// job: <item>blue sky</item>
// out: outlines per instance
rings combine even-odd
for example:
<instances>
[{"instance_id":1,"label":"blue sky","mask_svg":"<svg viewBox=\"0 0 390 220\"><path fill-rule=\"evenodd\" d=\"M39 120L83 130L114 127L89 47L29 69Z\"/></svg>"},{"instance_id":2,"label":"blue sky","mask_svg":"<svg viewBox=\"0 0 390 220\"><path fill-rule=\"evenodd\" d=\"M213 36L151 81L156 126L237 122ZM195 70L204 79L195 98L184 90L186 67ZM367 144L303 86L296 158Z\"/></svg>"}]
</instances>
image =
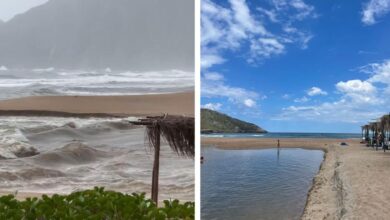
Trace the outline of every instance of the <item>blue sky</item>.
<instances>
[{"instance_id":1,"label":"blue sky","mask_svg":"<svg viewBox=\"0 0 390 220\"><path fill-rule=\"evenodd\" d=\"M270 131L335 132L360 132L360 125L390 111L390 12L390 0L341 1L337 0L319 1L289 0L202 0L202 107L214 109L241 119L255 123Z\"/></svg>"}]
</instances>

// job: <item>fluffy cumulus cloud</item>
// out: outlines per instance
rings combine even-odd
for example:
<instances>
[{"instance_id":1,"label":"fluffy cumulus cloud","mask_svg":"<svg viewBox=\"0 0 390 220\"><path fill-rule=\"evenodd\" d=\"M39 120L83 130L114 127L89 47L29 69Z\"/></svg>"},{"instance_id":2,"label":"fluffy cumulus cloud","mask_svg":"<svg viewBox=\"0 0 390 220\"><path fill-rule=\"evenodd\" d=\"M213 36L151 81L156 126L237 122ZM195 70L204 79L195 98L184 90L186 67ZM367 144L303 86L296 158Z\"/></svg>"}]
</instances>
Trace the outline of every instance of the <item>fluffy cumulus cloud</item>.
<instances>
[{"instance_id":1,"label":"fluffy cumulus cloud","mask_svg":"<svg viewBox=\"0 0 390 220\"><path fill-rule=\"evenodd\" d=\"M307 95L312 96L323 95L327 95L327 92L322 90L321 88L317 87L313 87L311 88L307 91Z\"/></svg>"},{"instance_id":2,"label":"fluffy cumulus cloud","mask_svg":"<svg viewBox=\"0 0 390 220\"><path fill-rule=\"evenodd\" d=\"M380 116L383 114L388 113L388 107L390 103L390 60L386 60L380 63L374 63L361 67L359 71L369 74L365 80L355 79L345 81L341 81L335 84L336 91L339 95L338 100L331 102L324 102L317 105L306 105L300 106L294 105L287 107L282 110L282 113L273 118L276 120L290 120L294 119L324 121L334 121L354 123L364 123Z\"/></svg>"},{"instance_id":3,"label":"fluffy cumulus cloud","mask_svg":"<svg viewBox=\"0 0 390 220\"><path fill-rule=\"evenodd\" d=\"M316 17L314 7L301 0L277 0L269 1L268 5L262 4L260 8L255 5L249 6L245 0L228 0L228 6L222 6L210 0L202 0L201 8L202 12L201 28L202 32L201 45L202 43L202 68L206 69L226 61L223 55L225 51L231 51L240 52L245 55L248 62L252 63L284 53L288 44L299 44L302 49L305 49L313 36L309 33L298 29L294 25L298 22L308 18ZM270 22L278 26L272 33L265 24Z\"/></svg>"},{"instance_id":4,"label":"fluffy cumulus cloud","mask_svg":"<svg viewBox=\"0 0 390 220\"><path fill-rule=\"evenodd\" d=\"M364 5L362 13L362 22L367 25L371 25L376 23L378 18L379 18L386 15L390 10L390 0L370 0Z\"/></svg>"},{"instance_id":5,"label":"fluffy cumulus cloud","mask_svg":"<svg viewBox=\"0 0 390 220\"><path fill-rule=\"evenodd\" d=\"M377 102L376 93L376 89L370 82L358 80L359 79L354 79L356 80L351 80L344 82L342 81L337 83L336 86L337 90L341 92L345 97L348 97L353 101L357 103L371 103L375 104Z\"/></svg>"},{"instance_id":6,"label":"fluffy cumulus cloud","mask_svg":"<svg viewBox=\"0 0 390 220\"><path fill-rule=\"evenodd\" d=\"M221 103L208 103L203 105L202 104L202 108L204 108L212 110L219 111L221 109L222 105Z\"/></svg>"}]
</instances>

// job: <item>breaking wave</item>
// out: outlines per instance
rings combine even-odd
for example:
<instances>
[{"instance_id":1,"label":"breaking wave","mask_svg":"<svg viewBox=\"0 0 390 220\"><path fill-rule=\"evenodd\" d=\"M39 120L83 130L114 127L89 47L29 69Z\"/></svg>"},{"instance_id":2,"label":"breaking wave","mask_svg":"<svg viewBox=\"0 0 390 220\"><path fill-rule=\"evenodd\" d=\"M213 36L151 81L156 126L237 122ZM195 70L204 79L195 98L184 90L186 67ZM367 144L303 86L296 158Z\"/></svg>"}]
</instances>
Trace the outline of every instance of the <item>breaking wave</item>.
<instances>
[{"instance_id":1,"label":"breaking wave","mask_svg":"<svg viewBox=\"0 0 390 220\"><path fill-rule=\"evenodd\" d=\"M176 70L153 72L129 72L113 71L109 72L105 71L74 71L58 70L51 67L46 69L22 70L3 70L0 79L0 99L3 99L35 95L123 95L146 94L165 93L187 91L192 90L194 86L194 73Z\"/></svg>"},{"instance_id":2,"label":"breaking wave","mask_svg":"<svg viewBox=\"0 0 390 220\"><path fill-rule=\"evenodd\" d=\"M135 118L122 119L94 118L87 119L50 117L46 118L32 117L0 117L0 155L2 159L0 165L0 188L11 192L15 191L41 193L65 193L90 188L94 186L101 186L126 193L137 192L149 192L150 188L153 163L153 155L145 144L144 139L145 131L143 127L136 126L129 124L127 120L135 120ZM167 146L163 145L161 149L160 177L161 199L176 198L186 200L193 200L194 192L194 171L193 160L179 157Z\"/></svg>"}]
</instances>

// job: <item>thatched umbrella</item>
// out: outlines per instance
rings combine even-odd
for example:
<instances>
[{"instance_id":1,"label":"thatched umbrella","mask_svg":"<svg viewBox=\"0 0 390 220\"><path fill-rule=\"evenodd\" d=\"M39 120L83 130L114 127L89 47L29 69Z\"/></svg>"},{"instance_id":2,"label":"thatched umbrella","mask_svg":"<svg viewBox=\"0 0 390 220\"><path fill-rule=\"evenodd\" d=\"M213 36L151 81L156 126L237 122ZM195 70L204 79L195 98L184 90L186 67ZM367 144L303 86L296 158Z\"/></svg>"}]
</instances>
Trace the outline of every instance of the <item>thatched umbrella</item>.
<instances>
[{"instance_id":1,"label":"thatched umbrella","mask_svg":"<svg viewBox=\"0 0 390 220\"><path fill-rule=\"evenodd\" d=\"M386 138L387 136L387 140L390 140L390 133L389 135L390 129L390 114L386 115L385 115L380 118L381 127L383 128L383 131L385 135Z\"/></svg>"},{"instance_id":2,"label":"thatched umbrella","mask_svg":"<svg viewBox=\"0 0 390 220\"><path fill-rule=\"evenodd\" d=\"M361 126L362 130L362 137L364 134L364 137L367 143L367 146L371 145L372 146L376 145L376 147L381 146L382 146L385 151L388 147L388 141L390 141L390 113L386 115L384 115L380 118L375 120L375 121L363 126ZM371 134L372 138L370 138L370 132L371 130ZM381 134L380 138L378 138L379 133L380 134Z\"/></svg>"},{"instance_id":3,"label":"thatched umbrella","mask_svg":"<svg viewBox=\"0 0 390 220\"><path fill-rule=\"evenodd\" d=\"M379 119L374 122L369 123L369 128L372 132L372 139L371 144L374 148L374 144L377 148L380 143L378 141L378 136L381 132L383 136L383 132L384 128L383 127L380 119Z\"/></svg>"},{"instance_id":4,"label":"thatched umbrella","mask_svg":"<svg viewBox=\"0 0 390 220\"><path fill-rule=\"evenodd\" d=\"M165 115L164 116L150 117L145 118L130 122L130 123L138 125L146 125L146 134L145 138L149 145L149 147L154 149L154 160L152 180L152 199L157 205L158 201L158 188L159 170L160 148L160 137L162 136L167 142L173 151L177 153L180 156L189 157L193 158L195 154L195 146L194 142L195 138L194 127L194 117L175 116Z\"/></svg>"},{"instance_id":5,"label":"thatched umbrella","mask_svg":"<svg viewBox=\"0 0 390 220\"><path fill-rule=\"evenodd\" d=\"M374 146L374 142L376 139L377 131L376 133L377 129L377 125L376 122L371 122L368 124L368 128L371 134L370 141L370 146Z\"/></svg>"}]
</instances>

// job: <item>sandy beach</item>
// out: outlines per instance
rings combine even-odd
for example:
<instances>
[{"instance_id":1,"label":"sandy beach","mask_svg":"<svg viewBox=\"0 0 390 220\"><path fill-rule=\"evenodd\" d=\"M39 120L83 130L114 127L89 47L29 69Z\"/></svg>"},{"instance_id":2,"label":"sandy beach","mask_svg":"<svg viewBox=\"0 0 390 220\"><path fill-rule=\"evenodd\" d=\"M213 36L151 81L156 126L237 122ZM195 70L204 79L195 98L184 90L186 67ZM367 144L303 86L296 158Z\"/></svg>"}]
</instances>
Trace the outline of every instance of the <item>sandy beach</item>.
<instances>
[{"instance_id":1,"label":"sandy beach","mask_svg":"<svg viewBox=\"0 0 390 220\"><path fill-rule=\"evenodd\" d=\"M0 116L46 116L69 117L103 117L116 116L114 117L160 115L166 113L174 115L179 115L194 116L194 92L183 92L181 93L160 94L150 95L136 95L114 96L36 96L0 101Z\"/></svg>"},{"instance_id":2,"label":"sandy beach","mask_svg":"<svg viewBox=\"0 0 390 220\"><path fill-rule=\"evenodd\" d=\"M345 139L291 138L280 139L281 147L286 148L320 149L325 151L325 157L320 169L313 181L313 185L309 193L306 206L301 219L388 219L390 212L386 205L390 202L390 188L386 186L390 179L390 152L385 153L381 150L376 151L372 148L359 143L359 139ZM265 138L261 139L227 138L202 138L202 146L209 145L224 149L234 149L238 150L249 149L261 149L277 147L277 139ZM349 146L341 146L340 142L346 142Z\"/></svg>"}]
</instances>

